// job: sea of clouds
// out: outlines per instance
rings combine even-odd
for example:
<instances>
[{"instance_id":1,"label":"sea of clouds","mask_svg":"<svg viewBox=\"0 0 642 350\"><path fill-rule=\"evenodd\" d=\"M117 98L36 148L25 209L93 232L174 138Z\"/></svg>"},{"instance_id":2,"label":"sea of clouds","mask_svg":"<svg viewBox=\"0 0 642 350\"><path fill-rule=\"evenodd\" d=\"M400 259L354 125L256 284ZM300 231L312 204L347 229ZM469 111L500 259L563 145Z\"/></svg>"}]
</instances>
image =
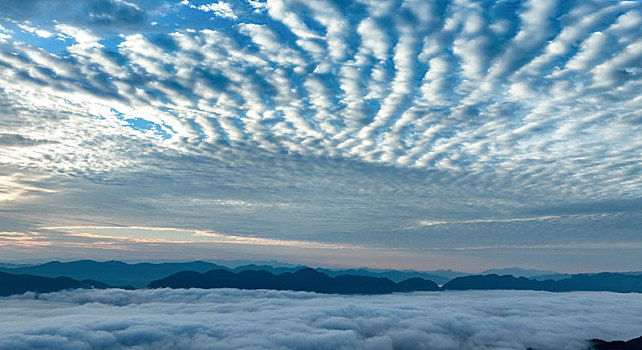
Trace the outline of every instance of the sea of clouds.
<instances>
[{"instance_id":1,"label":"sea of clouds","mask_svg":"<svg viewBox=\"0 0 642 350\"><path fill-rule=\"evenodd\" d=\"M319 295L314 293L258 290L252 291L229 289L207 290L198 289L180 290L165 289L128 291L116 289L103 290L77 290L46 294L28 294L0 299L0 349L328 349L587 349L587 338L628 339L642 335L642 293L621 294L604 292L551 293L528 291L492 291L419 293L366 296Z\"/></svg>"}]
</instances>

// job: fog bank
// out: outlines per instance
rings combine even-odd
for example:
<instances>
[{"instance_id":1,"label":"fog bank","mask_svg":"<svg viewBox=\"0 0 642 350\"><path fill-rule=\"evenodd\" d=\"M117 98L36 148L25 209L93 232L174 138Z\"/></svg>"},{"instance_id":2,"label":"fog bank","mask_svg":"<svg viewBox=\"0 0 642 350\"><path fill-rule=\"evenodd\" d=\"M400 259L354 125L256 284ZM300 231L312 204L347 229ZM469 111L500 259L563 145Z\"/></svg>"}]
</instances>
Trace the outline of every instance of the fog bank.
<instances>
[{"instance_id":1,"label":"fog bank","mask_svg":"<svg viewBox=\"0 0 642 350\"><path fill-rule=\"evenodd\" d=\"M229 289L209 290L174 290L168 289L127 291L112 289L108 290L77 290L38 295L30 294L0 299L0 349L239 349L520 349L584 349L588 338L629 339L640 335L642 320L642 295L599 292L554 293L525 291L433 292L368 296L342 296L297 292L256 290L250 291Z\"/></svg>"}]
</instances>

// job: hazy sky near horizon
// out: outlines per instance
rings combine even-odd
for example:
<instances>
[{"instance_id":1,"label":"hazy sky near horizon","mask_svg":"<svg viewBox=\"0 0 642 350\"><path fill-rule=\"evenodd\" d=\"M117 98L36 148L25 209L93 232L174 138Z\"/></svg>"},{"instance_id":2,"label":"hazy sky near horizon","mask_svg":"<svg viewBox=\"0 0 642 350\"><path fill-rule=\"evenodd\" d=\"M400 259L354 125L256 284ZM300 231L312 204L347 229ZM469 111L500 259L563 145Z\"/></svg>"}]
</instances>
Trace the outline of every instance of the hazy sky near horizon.
<instances>
[{"instance_id":1,"label":"hazy sky near horizon","mask_svg":"<svg viewBox=\"0 0 642 350\"><path fill-rule=\"evenodd\" d=\"M120 259L124 260L273 259L316 265L429 269L446 268L475 271L493 267L517 266L565 271L642 270L642 14L642 2L594 0L417 1L297 1L7 0L0 2L0 260L63 258Z\"/></svg>"}]
</instances>

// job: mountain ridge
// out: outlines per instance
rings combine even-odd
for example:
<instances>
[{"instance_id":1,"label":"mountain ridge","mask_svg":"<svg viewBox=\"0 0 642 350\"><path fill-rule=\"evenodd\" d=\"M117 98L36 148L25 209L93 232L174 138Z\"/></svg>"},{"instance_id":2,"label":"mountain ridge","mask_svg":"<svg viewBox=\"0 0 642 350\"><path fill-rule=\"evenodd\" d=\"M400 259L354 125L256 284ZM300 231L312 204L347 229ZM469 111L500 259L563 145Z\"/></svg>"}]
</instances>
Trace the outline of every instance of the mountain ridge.
<instances>
[{"instance_id":1,"label":"mountain ridge","mask_svg":"<svg viewBox=\"0 0 642 350\"><path fill-rule=\"evenodd\" d=\"M487 275L476 275L460 277L454 279L442 286L442 290L531 290L555 292L584 291L604 291L624 293L635 292L642 292L642 276L616 273L609 273L605 272L596 274L580 274L560 280L553 280L551 279L542 281L520 277L516 277L509 275L500 276L495 274Z\"/></svg>"},{"instance_id":2,"label":"mountain ridge","mask_svg":"<svg viewBox=\"0 0 642 350\"><path fill-rule=\"evenodd\" d=\"M237 273L222 269L212 270L205 273L190 271L180 272L159 280L152 281L147 288L226 288L287 290L339 294L385 294L395 292L426 291L439 291L439 286L434 282L417 278L396 283L386 277L379 277L352 275L340 275L333 277L329 276L324 273L311 268L304 268L293 273L287 272L277 275L264 270L248 270Z\"/></svg>"},{"instance_id":3,"label":"mountain ridge","mask_svg":"<svg viewBox=\"0 0 642 350\"><path fill-rule=\"evenodd\" d=\"M69 277L64 276L52 278L41 276L22 274L13 274L0 272L0 296L7 296L29 292L46 293L59 291L69 289L104 289L113 287L99 281L89 280L85 280L79 281Z\"/></svg>"},{"instance_id":4,"label":"mountain ridge","mask_svg":"<svg viewBox=\"0 0 642 350\"><path fill-rule=\"evenodd\" d=\"M150 282L146 288L226 288L287 290L339 294L383 294L399 292L485 290L526 290L556 292L587 291L603 291L623 293L642 293L642 276L614 273L582 274L561 280L546 280L542 281L509 275L475 275L458 277L441 286L430 280L414 277L396 283L388 278L345 274L331 277L320 271L310 268L304 268L293 272L287 272L276 274L266 270L245 270L237 272L221 269L213 269L205 272L191 271L181 271ZM93 279L78 280L67 276L49 277L25 274L13 274L0 272L0 296L19 294L29 291L46 293L65 289L88 288L118 288L133 289L133 286L118 287Z\"/></svg>"},{"instance_id":5,"label":"mountain ridge","mask_svg":"<svg viewBox=\"0 0 642 350\"><path fill-rule=\"evenodd\" d=\"M226 270L214 270L204 273L189 271L180 272L162 279L150 282L148 288L220 288L267 289L305 291L324 293L353 294L379 294L397 292L426 291L487 290L526 290L556 292L585 291L605 291L623 293L642 292L642 276L611 273L601 273L592 275L582 274L558 281L552 280L541 281L509 275L500 276L496 274L484 275L474 275L455 278L444 285L436 288L437 284L432 281L417 278L413 278L396 283L386 278L352 275L341 275L332 277L311 268L306 268L293 273L287 272L277 276L267 271L243 271L237 274ZM292 278L304 276L299 281Z\"/></svg>"},{"instance_id":6,"label":"mountain ridge","mask_svg":"<svg viewBox=\"0 0 642 350\"><path fill-rule=\"evenodd\" d=\"M102 262L91 260L77 260L69 262L52 261L36 265L14 267L0 266L0 272L19 274L29 274L52 277L66 276L77 279L99 279L106 283L114 285L130 285L141 288L147 286L151 281L165 277L178 272L190 270L201 272L206 272L213 269L224 269L229 271L238 272L249 270L265 270L277 274L288 272L294 272L307 267L302 265L296 266L277 266L252 264L237 266L233 268L201 260L189 262L161 263L135 263L131 264L114 260ZM418 271L404 270L384 270L363 268L347 269L342 270L338 269L316 268L320 271L332 277L344 274L350 274L377 277L386 277L397 283L410 278L417 277L433 281L441 285L447 282L454 276L467 275L463 273L443 270L445 276Z\"/></svg>"},{"instance_id":7,"label":"mountain ridge","mask_svg":"<svg viewBox=\"0 0 642 350\"><path fill-rule=\"evenodd\" d=\"M180 272L189 271L204 273L213 270L225 270L235 275L247 271L266 271L272 276L284 275L289 276L305 269L317 271L330 279L346 275L372 278L362 280L372 282L381 277L391 282L397 287L379 287L380 290L410 291L429 287L433 282L441 286L440 290L489 290L503 289L522 290L567 291L579 290L588 291L642 292L642 276L638 272L614 273L556 274L527 277L493 274L459 275L464 273L443 270L457 276L451 279L415 271L380 270L364 268L337 270L322 268L313 269L305 266L289 267L251 264L231 268L204 261L197 261L181 263L139 263L131 264L114 260L99 262L91 260L80 260L69 262L52 261L39 265L11 267L0 266L0 272L15 274L25 274L52 278L65 277L80 281L89 280L106 285L117 285L132 288L144 288L154 281L161 280ZM546 271L506 268L497 271L512 270L533 274ZM259 274L264 280L270 276ZM345 280L344 276L338 280Z\"/></svg>"},{"instance_id":8,"label":"mountain ridge","mask_svg":"<svg viewBox=\"0 0 642 350\"><path fill-rule=\"evenodd\" d=\"M642 349L642 336L637 338L631 339L627 341L621 341L617 340L613 341L606 341L599 339L594 339L590 340L591 346L590 350L638 350Z\"/></svg>"}]
</instances>

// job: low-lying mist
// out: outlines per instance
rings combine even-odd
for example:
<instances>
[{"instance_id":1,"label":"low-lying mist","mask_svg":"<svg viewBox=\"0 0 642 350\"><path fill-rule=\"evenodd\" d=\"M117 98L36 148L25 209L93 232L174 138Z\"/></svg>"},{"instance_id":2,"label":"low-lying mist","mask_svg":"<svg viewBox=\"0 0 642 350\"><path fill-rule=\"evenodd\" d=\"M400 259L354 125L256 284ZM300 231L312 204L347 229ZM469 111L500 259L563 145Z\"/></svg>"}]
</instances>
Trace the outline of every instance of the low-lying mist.
<instances>
[{"instance_id":1,"label":"low-lying mist","mask_svg":"<svg viewBox=\"0 0 642 350\"><path fill-rule=\"evenodd\" d=\"M19 296L0 298L0 349L201 349L471 349L585 349L590 338L615 339L628 339L642 335L642 293L621 294L605 292L556 293L525 291L432 292L367 296L344 296L284 291L219 289L213 290L191 289L124 290L109 289L105 290L76 290L38 295L30 293Z\"/></svg>"}]
</instances>

